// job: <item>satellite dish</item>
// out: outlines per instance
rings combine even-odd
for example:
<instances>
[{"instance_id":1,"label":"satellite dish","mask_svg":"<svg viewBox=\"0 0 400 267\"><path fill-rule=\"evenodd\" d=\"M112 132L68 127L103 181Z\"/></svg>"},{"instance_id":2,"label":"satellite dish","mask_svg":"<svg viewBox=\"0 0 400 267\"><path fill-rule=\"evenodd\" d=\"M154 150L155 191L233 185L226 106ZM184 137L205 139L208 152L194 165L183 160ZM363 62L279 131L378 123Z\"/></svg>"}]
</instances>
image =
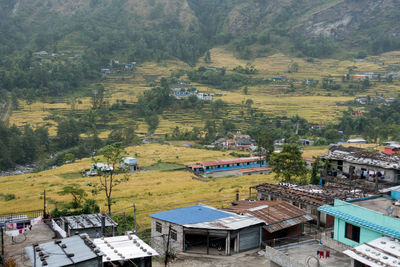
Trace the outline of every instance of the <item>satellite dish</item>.
<instances>
[{"instance_id":1,"label":"satellite dish","mask_svg":"<svg viewBox=\"0 0 400 267\"><path fill-rule=\"evenodd\" d=\"M394 207L392 206L388 207L386 210L388 213L390 215L393 213L394 209Z\"/></svg>"}]
</instances>

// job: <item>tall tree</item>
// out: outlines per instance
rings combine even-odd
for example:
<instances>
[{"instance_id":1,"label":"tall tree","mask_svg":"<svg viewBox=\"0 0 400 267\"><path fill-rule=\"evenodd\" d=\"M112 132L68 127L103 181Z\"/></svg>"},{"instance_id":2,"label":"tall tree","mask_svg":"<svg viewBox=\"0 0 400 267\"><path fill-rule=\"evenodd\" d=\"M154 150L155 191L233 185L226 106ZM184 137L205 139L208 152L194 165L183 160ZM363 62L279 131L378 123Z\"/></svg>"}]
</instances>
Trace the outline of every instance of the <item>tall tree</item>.
<instances>
[{"instance_id":1,"label":"tall tree","mask_svg":"<svg viewBox=\"0 0 400 267\"><path fill-rule=\"evenodd\" d=\"M79 185L73 184L72 185L66 186L59 192L57 193L60 195L70 195L73 197L72 206L74 208L78 208L82 206L82 201L87 194L84 189L80 188Z\"/></svg>"},{"instance_id":2,"label":"tall tree","mask_svg":"<svg viewBox=\"0 0 400 267\"><path fill-rule=\"evenodd\" d=\"M273 136L270 132L266 130L262 130L257 137L258 149L261 156L265 157L266 161L268 162L270 159L271 154L274 150L274 140Z\"/></svg>"},{"instance_id":3,"label":"tall tree","mask_svg":"<svg viewBox=\"0 0 400 267\"><path fill-rule=\"evenodd\" d=\"M282 152L272 154L271 159L271 164L275 173L275 177L280 180L286 182L294 182L303 180L303 179L307 172L305 165L305 163L302 158L302 153L299 146L296 144L290 143L284 144Z\"/></svg>"},{"instance_id":4,"label":"tall tree","mask_svg":"<svg viewBox=\"0 0 400 267\"><path fill-rule=\"evenodd\" d=\"M122 159L127 153L120 142L116 142L118 143L111 144L104 147L99 150L99 154L103 156L106 164L110 166L110 171L103 170L101 174L99 187L100 191L104 191L106 198L108 210L108 213L111 214L111 207L113 203L112 196L113 188L119 184L123 182L128 182L129 178L126 174L121 178L117 178L116 175L124 172L124 169L119 168L119 164L122 160Z\"/></svg>"}]
</instances>

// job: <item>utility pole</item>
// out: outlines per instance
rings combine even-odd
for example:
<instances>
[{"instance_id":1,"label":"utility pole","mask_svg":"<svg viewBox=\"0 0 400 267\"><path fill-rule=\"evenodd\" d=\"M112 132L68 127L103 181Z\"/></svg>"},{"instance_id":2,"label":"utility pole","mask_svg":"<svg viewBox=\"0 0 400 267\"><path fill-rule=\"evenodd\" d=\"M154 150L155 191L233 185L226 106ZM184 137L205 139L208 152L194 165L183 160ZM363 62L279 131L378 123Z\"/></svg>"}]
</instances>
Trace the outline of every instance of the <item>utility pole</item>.
<instances>
[{"instance_id":1,"label":"utility pole","mask_svg":"<svg viewBox=\"0 0 400 267\"><path fill-rule=\"evenodd\" d=\"M171 228L171 224L169 227L168 236L166 249L165 256L165 267L167 267L169 258L169 248L170 238Z\"/></svg>"},{"instance_id":2,"label":"utility pole","mask_svg":"<svg viewBox=\"0 0 400 267\"><path fill-rule=\"evenodd\" d=\"M46 190L44 190L44 196L43 211L43 218L46 219L47 218L46 213Z\"/></svg>"},{"instance_id":3,"label":"utility pole","mask_svg":"<svg viewBox=\"0 0 400 267\"><path fill-rule=\"evenodd\" d=\"M124 229L123 227L124 231L124 235L126 231L126 215L124 211L123 215L123 219Z\"/></svg>"},{"instance_id":4,"label":"utility pole","mask_svg":"<svg viewBox=\"0 0 400 267\"><path fill-rule=\"evenodd\" d=\"M33 254L34 262L33 267L36 267L36 248L38 245L39 244L35 243L31 246L33 246Z\"/></svg>"},{"instance_id":5,"label":"utility pole","mask_svg":"<svg viewBox=\"0 0 400 267\"><path fill-rule=\"evenodd\" d=\"M1 227L1 252L0 259L1 259L0 263L4 263L2 262L5 260L4 253L4 227Z\"/></svg>"},{"instance_id":6,"label":"utility pole","mask_svg":"<svg viewBox=\"0 0 400 267\"><path fill-rule=\"evenodd\" d=\"M134 220L135 234L137 234L137 228L136 213L136 207L134 202L133 204L134 216Z\"/></svg>"}]
</instances>

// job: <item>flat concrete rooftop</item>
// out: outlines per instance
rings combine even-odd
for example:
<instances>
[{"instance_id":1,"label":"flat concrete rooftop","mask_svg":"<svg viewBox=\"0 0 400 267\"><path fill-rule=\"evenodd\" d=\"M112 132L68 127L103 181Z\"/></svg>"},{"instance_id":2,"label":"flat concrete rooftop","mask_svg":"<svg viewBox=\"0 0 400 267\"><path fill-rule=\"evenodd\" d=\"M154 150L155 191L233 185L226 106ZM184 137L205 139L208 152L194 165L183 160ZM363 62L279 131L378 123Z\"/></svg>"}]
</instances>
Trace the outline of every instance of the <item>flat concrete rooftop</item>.
<instances>
[{"instance_id":1,"label":"flat concrete rooftop","mask_svg":"<svg viewBox=\"0 0 400 267\"><path fill-rule=\"evenodd\" d=\"M351 266L351 258L344 254L331 249L322 245L316 241L312 243L295 244L291 245L284 248L275 248L298 262L303 264L306 266L320 266L328 267L347 266ZM330 252L330 258L321 258L321 260L317 254L317 251L324 251L324 257L327 250L331 251ZM310 255L318 259L309 259L309 265L307 263L307 261L310 257ZM317 260L319 261L319 265L317 265Z\"/></svg>"},{"instance_id":2,"label":"flat concrete rooftop","mask_svg":"<svg viewBox=\"0 0 400 267\"><path fill-rule=\"evenodd\" d=\"M32 266L31 262L29 258L25 253L24 247L32 246L35 242L39 244L48 242L52 241L55 235L53 231L47 225L43 223L38 224L33 226L31 230L24 231L25 233L13 238L5 234L5 258L12 257L16 260L17 266Z\"/></svg>"},{"instance_id":3,"label":"flat concrete rooftop","mask_svg":"<svg viewBox=\"0 0 400 267\"><path fill-rule=\"evenodd\" d=\"M389 215L387 211L389 207L393 206L393 200L385 198L386 197L377 197L379 198L375 198L359 201L351 202L351 205L352 204L372 210L380 213L385 215ZM400 208L398 207L393 209L393 211L390 216L394 217L399 216L400 216Z\"/></svg>"}]
</instances>

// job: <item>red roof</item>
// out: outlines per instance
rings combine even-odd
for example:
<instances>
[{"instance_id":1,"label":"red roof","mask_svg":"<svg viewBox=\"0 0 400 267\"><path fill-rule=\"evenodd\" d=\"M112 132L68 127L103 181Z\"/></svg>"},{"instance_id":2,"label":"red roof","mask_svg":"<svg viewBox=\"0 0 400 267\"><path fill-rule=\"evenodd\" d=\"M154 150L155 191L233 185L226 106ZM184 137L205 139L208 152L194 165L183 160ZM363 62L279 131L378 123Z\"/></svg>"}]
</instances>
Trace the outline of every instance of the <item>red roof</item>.
<instances>
[{"instance_id":1,"label":"red roof","mask_svg":"<svg viewBox=\"0 0 400 267\"><path fill-rule=\"evenodd\" d=\"M201 165L192 165L189 167L194 168L203 168L203 166Z\"/></svg>"},{"instance_id":2,"label":"red roof","mask_svg":"<svg viewBox=\"0 0 400 267\"><path fill-rule=\"evenodd\" d=\"M304 157L303 158L304 161L314 162L317 160L313 158L308 158Z\"/></svg>"},{"instance_id":3,"label":"red roof","mask_svg":"<svg viewBox=\"0 0 400 267\"><path fill-rule=\"evenodd\" d=\"M258 167L256 168L249 168L238 170L235 172L244 173L249 173L263 171L268 171L273 169L270 167Z\"/></svg>"},{"instance_id":4,"label":"red roof","mask_svg":"<svg viewBox=\"0 0 400 267\"><path fill-rule=\"evenodd\" d=\"M262 157L251 157L249 158L239 158L233 159L219 160L200 162L199 164L203 165L204 166L211 166L222 165L239 163L252 162L263 160L265 159Z\"/></svg>"}]
</instances>

